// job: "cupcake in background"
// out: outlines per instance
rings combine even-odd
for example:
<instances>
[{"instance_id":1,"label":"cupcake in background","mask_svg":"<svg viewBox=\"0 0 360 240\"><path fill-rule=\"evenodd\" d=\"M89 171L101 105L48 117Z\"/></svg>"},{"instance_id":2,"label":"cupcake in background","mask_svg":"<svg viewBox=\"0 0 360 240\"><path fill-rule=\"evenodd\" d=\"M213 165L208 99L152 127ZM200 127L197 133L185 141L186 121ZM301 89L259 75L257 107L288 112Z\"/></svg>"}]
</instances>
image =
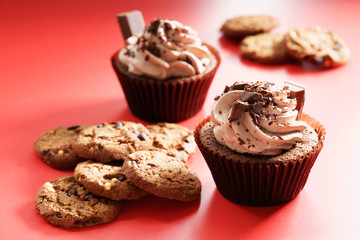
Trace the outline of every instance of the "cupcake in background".
<instances>
[{"instance_id":1,"label":"cupcake in background","mask_svg":"<svg viewBox=\"0 0 360 240\"><path fill-rule=\"evenodd\" d=\"M222 94L216 99L211 112L211 116L203 120L196 128L194 133L196 142L206 161L219 191L223 196L232 202L257 206L269 206L287 202L295 198L304 187L312 167L318 155L322 148L325 135L325 130L321 124L313 118L304 114L297 120L298 116L297 103L297 99L289 97L294 95L287 85L279 86L269 82L261 82L249 83L235 83L231 86L227 86Z\"/></svg>"},{"instance_id":2,"label":"cupcake in background","mask_svg":"<svg viewBox=\"0 0 360 240\"><path fill-rule=\"evenodd\" d=\"M136 116L143 120L151 122L178 122L191 117L200 111L204 103L208 90L219 65L221 60L218 52L212 47L202 42L193 29L174 20L162 19L155 19L139 34L129 37L126 41L126 46L115 53L111 58L113 67L118 77L122 87L131 112Z\"/></svg>"}]
</instances>

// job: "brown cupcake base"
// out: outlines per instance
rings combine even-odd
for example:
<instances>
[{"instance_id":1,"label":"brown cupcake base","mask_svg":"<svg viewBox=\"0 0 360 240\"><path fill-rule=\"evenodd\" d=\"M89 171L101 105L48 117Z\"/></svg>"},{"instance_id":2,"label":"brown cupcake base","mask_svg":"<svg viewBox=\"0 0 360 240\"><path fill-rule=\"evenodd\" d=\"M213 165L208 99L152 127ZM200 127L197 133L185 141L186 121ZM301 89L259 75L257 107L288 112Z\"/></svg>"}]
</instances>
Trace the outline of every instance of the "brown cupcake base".
<instances>
[{"instance_id":1,"label":"brown cupcake base","mask_svg":"<svg viewBox=\"0 0 360 240\"><path fill-rule=\"evenodd\" d=\"M192 77L176 78L172 78L164 80L159 80L132 74L127 71L127 67L118 61L118 51L111 57L112 65L117 75L123 89L127 102L132 113L136 116L143 120L151 122L179 122L191 117L200 111L204 103L207 93L220 62L220 55L215 49L208 45L206 45L214 56L213 63L211 70L201 75L197 75Z\"/></svg>"},{"instance_id":2,"label":"brown cupcake base","mask_svg":"<svg viewBox=\"0 0 360 240\"><path fill-rule=\"evenodd\" d=\"M249 163L250 162L236 161L228 158L217 150L206 147L200 139L200 129L210 120L208 118L201 122L196 128L194 133L196 142L203 155L212 174L213 178L220 193L227 199L233 202L247 205L258 206L268 206L275 205L287 202L295 198L303 188L308 178L311 169L315 161L323 146L323 142L325 134L325 130L319 122L309 116L304 114L302 120L307 122L317 133L319 137L319 141L312 151L301 157L284 161L261 161ZM235 152L233 154L240 154Z\"/></svg>"}]
</instances>

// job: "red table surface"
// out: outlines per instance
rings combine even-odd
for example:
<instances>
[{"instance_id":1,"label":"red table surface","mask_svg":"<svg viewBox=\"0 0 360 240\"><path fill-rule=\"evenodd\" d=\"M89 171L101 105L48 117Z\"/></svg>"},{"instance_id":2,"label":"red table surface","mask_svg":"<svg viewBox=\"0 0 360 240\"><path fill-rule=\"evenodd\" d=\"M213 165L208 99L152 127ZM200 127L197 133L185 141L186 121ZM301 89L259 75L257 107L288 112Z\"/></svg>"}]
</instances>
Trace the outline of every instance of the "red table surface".
<instances>
[{"instance_id":1,"label":"red table surface","mask_svg":"<svg viewBox=\"0 0 360 240\"><path fill-rule=\"evenodd\" d=\"M151 1L140 0L120 1L61 0L17 1L1 0L0 5L0 147L0 239L224 239L360 239L359 216L360 188L359 125L360 53L360 1L319 1L315 0L239 1L192 0L172 1L165 0ZM215 96L228 84L243 80L295 81L307 86L304 112L317 118L327 129L325 145L315 164L305 187L298 197L286 204L272 207L252 207L234 204L223 198L217 190L208 168L199 150L189 160L190 167L198 173L203 187L200 201L186 203L149 196L137 201L127 201L120 216L112 223L83 229L64 229L50 225L35 210L35 196L42 183L73 172L52 169L41 161L35 154L33 147L34 140L43 132L59 125L68 126L81 123L97 124L103 121L128 120L148 124L131 115L118 80L110 64L110 55L124 44L116 19L116 14L135 9L141 10L147 23L157 17L173 18L195 29L203 40L217 48L221 52L222 63L210 89L202 111L190 119L178 123L191 129L209 113ZM308 26L313 27L318 25L330 29L346 41L352 52L351 60L345 65L334 69L322 70L297 63L275 66L267 66L240 59L236 44L221 37L219 28L228 17L249 14L270 14L279 18L280 24L273 32L285 32L296 27Z\"/></svg>"}]
</instances>

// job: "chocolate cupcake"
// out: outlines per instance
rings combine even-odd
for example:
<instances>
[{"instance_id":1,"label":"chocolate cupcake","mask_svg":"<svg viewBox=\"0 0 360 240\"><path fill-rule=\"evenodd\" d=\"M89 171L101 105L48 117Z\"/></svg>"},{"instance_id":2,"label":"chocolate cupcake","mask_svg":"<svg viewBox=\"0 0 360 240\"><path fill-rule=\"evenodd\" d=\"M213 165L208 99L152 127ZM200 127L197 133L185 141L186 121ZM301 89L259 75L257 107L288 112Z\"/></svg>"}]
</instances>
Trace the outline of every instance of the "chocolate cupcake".
<instances>
[{"instance_id":1,"label":"chocolate cupcake","mask_svg":"<svg viewBox=\"0 0 360 240\"><path fill-rule=\"evenodd\" d=\"M149 24L142 33L128 38L126 46L115 53L111 59L113 67L118 77L122 87L130 109L133 114L141 119L151 122L178 122L191 117L200 111L204 103L208 90L219 65L221 60L218 52L212 47L202 42L197 36L194 30L174 20L160 19L156 19Z\"/></svg>"},{"instance_id":2,"label":"chocolate cupcake","mask_svg":"<svg viewBox=\"0 0 360 240\"><path fill-rule=\"evenodd\" d=\"M212 109L211 116L203 120L195 129L195 140L209 167L219 192L226 198L232 202L257 206L269 206L287 202L295 198L304 187L312 167L318 155L322 148L325 135L325 129L318 121L307 115L298 116L297 102L288 86L279 87L272 83L266 82L258 82L254 83L236 83L225 89L221 96L217 97Z\"/></svg>"}]
</instances>

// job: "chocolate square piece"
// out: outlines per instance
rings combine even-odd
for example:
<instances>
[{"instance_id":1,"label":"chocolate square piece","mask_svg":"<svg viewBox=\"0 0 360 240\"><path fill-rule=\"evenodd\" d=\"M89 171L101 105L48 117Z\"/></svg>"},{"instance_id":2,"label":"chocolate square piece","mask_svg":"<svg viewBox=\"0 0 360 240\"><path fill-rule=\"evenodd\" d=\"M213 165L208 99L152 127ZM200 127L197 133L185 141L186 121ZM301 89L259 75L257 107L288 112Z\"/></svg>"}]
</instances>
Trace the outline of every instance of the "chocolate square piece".
<instances>
[{"instance_id":1,"label":"chocolate square piece","mask_svg":"<svg viewBox=\"0 0 360 240\"><path fill-rule=\"evenodd\" d=\"M297 104L296 108L298 111L297 120L301 120L302 116L303 109L305 98L305 87L297 83L292 82L290 81L286 81L284 85L289 87L290 91L291 90L290 94L290 98L296 98L297 102Z\"/></svg>"},{"instance_id":2,"label":"chocolate square piece","mask_svg":"<svg viewBox=\"0 0 360 240\"><path fill-rule=\"evenodd\" d=\"M117 14L117 19L122 32L123 37L125 41L130 37L137 34L142 32L143 31L145 27L145 23L141 12L137 10L136 10L128 12L122 13Z\"/></svg>"}]
</instances>

